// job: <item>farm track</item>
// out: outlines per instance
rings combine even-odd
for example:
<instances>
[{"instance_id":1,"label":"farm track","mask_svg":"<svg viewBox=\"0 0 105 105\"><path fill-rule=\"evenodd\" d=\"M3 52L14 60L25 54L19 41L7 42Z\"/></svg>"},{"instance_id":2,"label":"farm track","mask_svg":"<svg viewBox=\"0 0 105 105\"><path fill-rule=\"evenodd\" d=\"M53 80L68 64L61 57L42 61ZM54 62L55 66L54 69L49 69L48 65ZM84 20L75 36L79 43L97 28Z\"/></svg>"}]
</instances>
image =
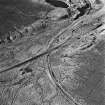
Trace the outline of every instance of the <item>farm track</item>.
<instances>
[{"instance_id":1,"label":"farm track","mask_svg":"<svg viewBox=\"0 0 105 105\"><path fill-rule=\"evenodd\" d=\"M82 17L79 19L75 21L70 25L63 29L56 35L54 36L56 37L52 38L48 45L49 46L45 48L47 49L43 52L37 55L22 62L12 66L13 67L8 68L4 70L1 70L0 73L10 70L16 67L18 67L22 65L27 64L27 63L32 61L42 56L52 52L53 51L57 49L63 45L68 41L66 40L70 40L72 37L76 37L74 36L72 36L72 33L73 29L77 27L78 27L78 25L82 24L80 23L86 20L87 19L91 19L95 18L91 15L88 16L87 14L86 16ZM54 40L56 40L56 38L62 36L63 33L64 35L64 39L65 37L64 42L62 39L63 43L62 42L56 46L52 47L53 48L50 47ZM70 33L69 35L65 33L69 33L67 32L71 33L71 36Z\"/></svg>"},{"instance_id":2,"label":"farm track","mask_svg":"<svg viewBox=\"0 0 105 105\"><path fill-rule=\"evenodd\" d=\"M97 13L100 15L95 14L93 15L86 15L78 19L71 24L70 25L66 25L68 20L64 22L64 24L62 23L61 25L63 28L55 34L53 38L50 39L52 40L49 40L47 44L44 45L46 45L45 49L43 48L45 50L40 51L35 54L34 55L33 57L25 59L26 60L21 61L21 62L11 66L6 69L2 69L0 72L0 74L4 73L8 71L12 71L14 69L27 64L31 63L33 61L38 60L36 59L40 58L44 56L47 57L47 62L44 58L44 62L45 60L46 62L47 67L44 67L48 69L44 71L48 74L49 80L51 80L54 85L55 86L64 94L68 101L71 101L75 104L72 105L83 105L83 103L79 102L78 99L74 98L76 97L74 96L67 90L66 91L66 87L67 86L63 87L63 84L57 81L54 77L53 71L51 66L52 66L49 60L50 59L49 57L52 52L57 51L61 48L62 48L67 45L69 46L71 45L70 41L73 42L70 40L78 38L78 35L81 36L82 36L81 32L76 34L74 33L75 34L71 33L76 29L78 29L81 25L82 23L87 24L92 22L92 20L94 20L102 15L104 15L100 13L102 12ZM95 85L92 89L90 89L89 93L86 98L90 98L90 96L94 94L94 93L97 89L101 83L102 82L103 84L103 81L101 77L98 81L96 80L97 81ZM88 29L87 27L86 32L86 33L84 31L83 36L86 34L87 33L87 37L89 35L92 33L90 32L96 30L100 29L100 28L102 24L98 23L100 24L96 24L97 27L95 29L95 27L89 30L89 32L90 34L88 34L87 31ZM15 105L14 104L18 95L18 91L19 92L21 88L24 88L21 86L15 95L15 96L12 101L11 105ZM26 37L27 41L28 39L29 38L29 39L34 41L32 35L30 38L30 35L27 39ZM98 76L95 76L95 72L92 72L91 77L96 77ZM88 83L89 78L84 82ZM96 74L101 73L97 71ZM88 49L87 46L85 46L86 48L84 49ZM93 62L95 58L93 56ZM81 79L83 79L81 75L80 78ZM82 53L81 47L81 49L77 49L77 50L81 50ZM56 41L59 39L59 40L57 43ZM22 85L24 85L24 81ZM27 77L26 82L28 79ZM66 27L66 28L64 27L65 25ZM99 37L98 34L97 37ZM52 53L51 57L53 55ZM99 29L96 29L97 28ZM39 34L40 36L40 33ZM90 49L90 46L89 47Z\"/></svg>"}]
</instances>

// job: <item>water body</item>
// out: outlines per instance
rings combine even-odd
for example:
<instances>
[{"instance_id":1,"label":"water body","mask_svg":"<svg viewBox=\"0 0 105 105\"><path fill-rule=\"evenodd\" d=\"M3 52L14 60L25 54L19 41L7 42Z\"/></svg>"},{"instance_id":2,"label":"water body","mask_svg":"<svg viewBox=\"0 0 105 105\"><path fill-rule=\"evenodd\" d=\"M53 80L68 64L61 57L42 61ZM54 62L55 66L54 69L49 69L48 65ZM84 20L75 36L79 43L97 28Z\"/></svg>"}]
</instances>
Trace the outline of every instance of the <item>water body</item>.
<instances>
[{"instance_id":1,"label":"water body","mask_svg":"<svg viewBox=\"0 0 105 105\"><path fill-rule=\"evenodd\" d=\"M45 0L46 2L56 7L68 8L68 5L65 3L61 1L57 0Z\"/></svg>"}]
</instances>

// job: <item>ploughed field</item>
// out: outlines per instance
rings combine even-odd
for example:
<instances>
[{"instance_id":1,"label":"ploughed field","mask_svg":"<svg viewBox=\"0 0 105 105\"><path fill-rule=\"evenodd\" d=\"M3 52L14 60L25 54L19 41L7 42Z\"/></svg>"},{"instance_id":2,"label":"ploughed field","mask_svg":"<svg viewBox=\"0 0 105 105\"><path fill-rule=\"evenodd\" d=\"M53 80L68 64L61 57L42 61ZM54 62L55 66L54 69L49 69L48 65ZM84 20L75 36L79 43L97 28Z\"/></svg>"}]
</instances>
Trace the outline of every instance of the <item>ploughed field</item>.
<instances>
[{"instance_id":1,"label":"ploughed field","mask_svg":"<svg viewBox=\"0 0 105 105\"><path fill-rule=\"evenodd\" d=\"M0 5L0 24L1 22L0 30L1 34L0 37L0 105L105 105L105 61L105 29L104 20L105 16L104 7L104 0L96 1L92 2L92 0L73 0L69 1L63 0L54 0L25 0L21 1L13 0L11 2L8 0L0 0L1 4Z\"/></svg>"}]
</instances>

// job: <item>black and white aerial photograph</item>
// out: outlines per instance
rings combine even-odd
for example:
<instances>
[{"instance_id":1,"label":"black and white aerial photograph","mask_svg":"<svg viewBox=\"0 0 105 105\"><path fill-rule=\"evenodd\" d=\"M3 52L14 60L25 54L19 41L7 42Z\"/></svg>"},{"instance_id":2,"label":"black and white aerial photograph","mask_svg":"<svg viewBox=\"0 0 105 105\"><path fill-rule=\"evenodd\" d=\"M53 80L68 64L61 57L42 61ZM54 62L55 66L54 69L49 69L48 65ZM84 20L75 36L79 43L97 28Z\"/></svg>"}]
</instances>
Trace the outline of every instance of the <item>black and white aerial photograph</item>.
<instances>
[{"instance_id":1,"label":"black and white aerial photograph","mask_svg":"<svg viewBox=\"0 0 105 105\"><path fill-rule=\"evenodd\" d=\"M105 22L105 0L0 0L0 105L105 105Z\"/></svg>"}]
</instances>

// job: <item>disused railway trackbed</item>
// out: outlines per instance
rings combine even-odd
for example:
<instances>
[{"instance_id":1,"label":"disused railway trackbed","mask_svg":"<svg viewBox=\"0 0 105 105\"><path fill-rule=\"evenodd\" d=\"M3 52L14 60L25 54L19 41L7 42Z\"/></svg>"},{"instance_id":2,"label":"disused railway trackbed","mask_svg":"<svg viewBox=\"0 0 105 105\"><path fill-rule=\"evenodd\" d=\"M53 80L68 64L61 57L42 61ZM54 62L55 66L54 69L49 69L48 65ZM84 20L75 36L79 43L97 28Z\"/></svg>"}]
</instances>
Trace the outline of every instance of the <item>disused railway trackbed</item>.
<instances>
[{"instance_id":1,"label":"disused railway trackbed","mask_svg":"<svg viewBox=\"0 0 105 105\"><path fill-rule=\"evenodd\" d=\"M70 36L66 34L69 32L71 32L72 34L73 29L79 26L79 24L83 23L82 22L90 19L91 20L95 18L93 17L96 17L96 15L87 15L85 16L84 16L79 19L75 20L72 24L67 27L63 29L62 30L62 31L57 34L49 43L50 45L48 45L47 49L43 52L35 56L24 61L12 66L12 67L2 70L0 72L1 73L8 71L21 66L27 64L28 62L32 62L34 60L47 54L50 53L55 50L59 48L63 45L69 40L72 38L72 36L71 34ZM53 42L57 37L62 36L62 33L64 36L64 33L67 38L66 37L63 41L63 43L61 43L56 46L52 48L50 48L50 46ZM97 16L98 18L100 15ZM73 36L73 38L74 37L76 36Z\"/></svg>"}]
</instances>

